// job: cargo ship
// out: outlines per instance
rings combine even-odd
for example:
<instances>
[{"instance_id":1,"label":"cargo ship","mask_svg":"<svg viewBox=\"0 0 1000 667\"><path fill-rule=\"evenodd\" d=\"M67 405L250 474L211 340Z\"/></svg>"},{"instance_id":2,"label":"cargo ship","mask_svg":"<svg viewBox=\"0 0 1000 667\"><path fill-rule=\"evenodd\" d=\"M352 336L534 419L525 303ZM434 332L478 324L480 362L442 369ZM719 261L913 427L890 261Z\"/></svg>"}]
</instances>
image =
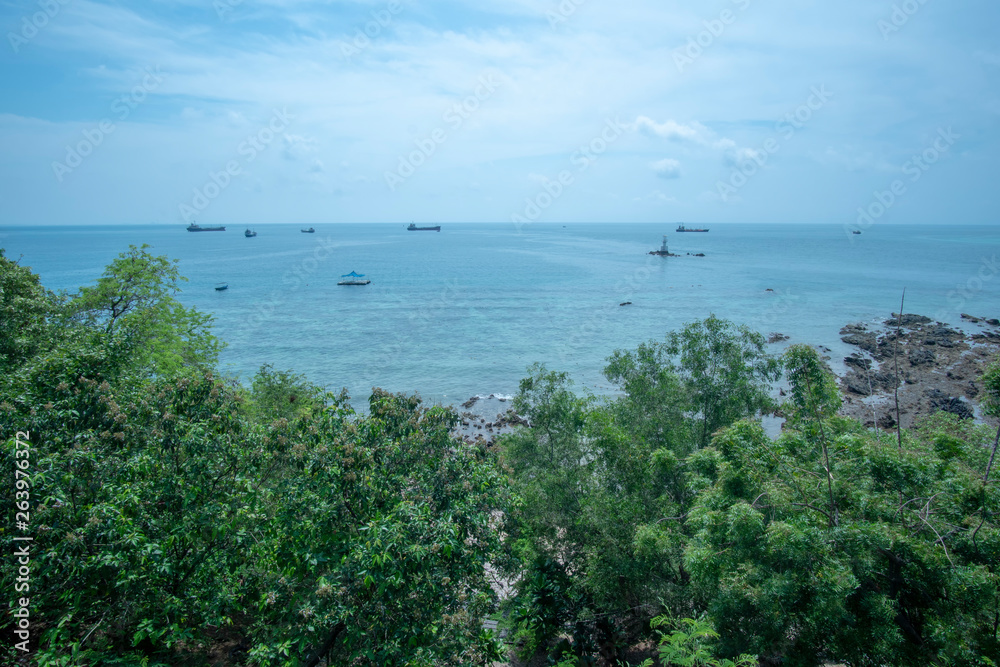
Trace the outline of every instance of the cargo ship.
<instances>
[{"instance_id":1,"label":"cargo ship","mask_svg":"<svg viewBox=\"0 0 1000 667\"><path fill-rule=\"evenodd\" d=\"M440 226L417 227L412 221L407 228L408 231L435 231L439 232L441 228Z\"/></svg>"},{"instance_id":2,"label":"cargo ship","mask_svg":"<svg viewBox=\"0 0 1000 667\"><path fill-rule=\"evenodd\" d=\"M687 228L682 224L675 230L678 232L708 232L710 229L691 228Z\"/></svg>"},{"instance_id":3,"label":"cargo ship","mask_svg":"<svg viewBox=\"0 0 1000 667\"><path fill-rule=\"evenodd\" d=\"M225 226L211 227L200 227L197 223L193 222L185 229L190 232L199 232L220 231L224 232L226 230Z\"/></svg>"}]
</instances>

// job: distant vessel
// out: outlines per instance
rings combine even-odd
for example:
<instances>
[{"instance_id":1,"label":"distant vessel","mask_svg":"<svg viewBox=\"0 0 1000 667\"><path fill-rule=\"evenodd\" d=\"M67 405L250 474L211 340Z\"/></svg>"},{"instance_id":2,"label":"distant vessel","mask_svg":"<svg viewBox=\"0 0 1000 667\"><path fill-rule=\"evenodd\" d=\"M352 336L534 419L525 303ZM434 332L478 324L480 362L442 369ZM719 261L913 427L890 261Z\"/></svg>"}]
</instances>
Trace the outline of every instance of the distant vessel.
<instances>
[{"instance_id":1,"label":"distant vessel","mask_svg":"<svg viewBox=\"0 0 1000 667\"><path fill-rule=\"evenodd\" d=\"M223 291L228 289L228 283L218 283L215 287L216 292L217 291Z\"/></svg>"},{"instance_id":2,"label":"distant vessel","mask_svg":"<svg viewBox=\"0 0 1000 667\"><path fill-rule=\"evenodd\" d=\"M858 230L853 230L851 234L860 235L862 232Z\"/></svg>"},{"instance_id":3,"label":"distant vessel","mask_svg":"<svg viewBox=\"0 0 1000 667\"><path fill-rule=\"evenodd\" d=\"M688 229L682 224L675 230L678 232L708 232L710 229L700 229L694 228Z\"/></svg>"},{"instance_id":4,"label":"distant vessel","mask_svg":"<svg viewBox=\"0 0 1000 667\"><path fill-rule=\"evenodd\" d=\"M367 285L371 281L365 278L364 274L358 274L353 271L351 273L341 276L346 280L342 280L337 283L339 285Z\"/></svg>"},{"instance_id":5,"label":"distant vessel","mask_svg":"<svg viewBox=\"0 0 1000 667\"><path fill-rule=\"evenodd\" d=\"M651 251L647 254L658 256L665 256L663 257L677 256L669 252L667 242L667 236L663 235L663 241L661 247L657 250Z\"/></svg>"},{"instance_id":6,"label":"distant vessel","mask_svg":"<svg viewBox=\"0 0 1000 667\"><path fill-rule=\"evenodd\" d=\"M439 232L441 228L440 226L417 227L412 221L407 228L408 231L435 231Z\"/></svg>"},{"instance_id":7,"label":"distant vessel","mask_svg":"<svg viewBox=\"0 0 1000 667\"><path fill-rule=\"evenodd\" d=\"M185 229L190 232L226 231L225 226L211 227L200 227L197 223L193 222Z\"/></svg>"},{"instance_id":8,"label":"distant vessel","mask_svg":"<svg viewBox=\"0 0 1000 667\"><path fill-rule=\"evenodd\" d=\"M300 231L303 233L315 233L315 229L312 227L311 227L307 229L301 229Z\"/></svg>"},{"instance_id":9,"label":"distant vessel","mask_svg":"<svg viewBox=\"0 0 1000 667\"><path fill-rule=\"evenodd\" d=\"M257 236L257 233L254 231L249 230L251 229L247 229L245 232L245 237L250 238Z\"/></svg>"}]
</instances>

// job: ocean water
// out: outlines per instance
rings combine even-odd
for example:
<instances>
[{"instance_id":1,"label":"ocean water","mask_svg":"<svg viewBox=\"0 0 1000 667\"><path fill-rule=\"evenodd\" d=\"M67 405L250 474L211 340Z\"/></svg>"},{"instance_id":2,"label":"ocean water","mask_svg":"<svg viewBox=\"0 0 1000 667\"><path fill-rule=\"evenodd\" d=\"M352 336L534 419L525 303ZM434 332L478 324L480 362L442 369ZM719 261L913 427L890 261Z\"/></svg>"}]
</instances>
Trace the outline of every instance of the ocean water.
<instances>
[{"instance_id":1,"label":"ocean water","mask_svg":"<svg viewBox=\"0 0 1000 667\"><path fill-rule=\"evenodd\" d=\"M778 332L791 336L789 342L828 346L835 370L848 350L839 340L839 329L848 322L878 322L897 310L905 287L907 310L968 328L960 314L1000 318L999 226L875 226L856 236L830 225L713 224L709 233L678 233L668 224L533 224L522 227L499 224L444 224L441 232L407 232L404 224L328 224L304 235L296 225L258 225L256 238L244 238L242 227L230 226L225 233L187 233L183 226L122 226L0 227L0 247L38 273L47 288L72 291L97 279L105 265L131 244L150 244L153 252L177 259L187 282L179 299L215 316L215 333L229 344L220 359L223 370L248 380L263 363L295 371L332 390L346 387L360 406L374 387L418 393L428 401L454 405L474 395L512 395L531 362L569 372L578 386L600 394L612 391L601 372L607 356L714 313L765 333ZM366 275L373 282L363 287L337 286L340 276L353 270ZM676 257L662 258L646 254L659 246L664 233ZM229 290L213 290L223 280Z\"/></svg>"}]
</instances>

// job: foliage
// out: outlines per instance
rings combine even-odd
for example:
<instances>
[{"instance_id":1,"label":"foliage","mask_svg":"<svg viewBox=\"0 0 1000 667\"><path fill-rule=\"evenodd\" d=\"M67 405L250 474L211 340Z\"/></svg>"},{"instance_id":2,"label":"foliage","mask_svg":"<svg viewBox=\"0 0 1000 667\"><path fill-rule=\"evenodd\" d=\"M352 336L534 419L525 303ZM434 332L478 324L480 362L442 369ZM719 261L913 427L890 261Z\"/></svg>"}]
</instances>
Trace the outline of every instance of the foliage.
<instances>
[{"instance_id":1,"label":"foliage","mask_svg":"<svg viewBox=\"0 0 1000 667\"><path fill-rule=\"evenodd\" d=\"M790 352L793 403L802 414L778 440L770 440L758 425L742 421L715 437L713 447L721 457L712 486L698 496L689 523L696 532L685 554L695 588L716 622L724 655L747 650L792 665L815 665L824 658L846 660L852 665L907 664L974 664L979 656L996 656L999 649L994 622L1000 591L995 565L1000 551L1000 533L993 517L980 514L983 500L995 507L996 489L981 490L988 435L981 429L968 431L966 440L949 435L953 420L941 417L909 435L902 451L895 444L825 410L823 370L814 351L799 349Z\"/></svg>"},{"instance_id":2,"label":"foliage","mask_svg":"<svg viewBox=\"0 0 1000 667\"><path fill-rule=\"evenodd\" d=\"M49 332L48 319L58 308L57 298L42 287L38 277L27 268L5 257L4 252L0 249L0 344L0 370L8 372L34 355L46 344L46 337Z\"/></svg>"},{"instance_id":3,"label":"foliage","mask_svg":"<svg viewBox=\"0 0 1000 667\"><path fill-rule=\"evenodd\" d=\"M307 420L321 412L325 402L324 393L321 388L311 383L302 375L286 371L275 370L271 364L264 364L253 378L250 399L252 413L257 418L268 423L279 419L294 420L300 418Z\"/></svg>"},{"instance_id":4,"label":"foliage","mask_svg":"<svg viewBox=\"0 0 1000 667\"><path fill-rule=\"evenodd\" d=\"M575 396L567 376L536 365L522 382L514 407L531 421L531 427L502 438L501 451L523 503L512 530L521 562L519 592L511 622L526 651L549 648L559 657L563 649L552 645L560 623L574 627L571 651L580 656L591 654L613 663L628 643L648 633L648 623L664 606L681 616L694 611L686 589L688 577L682 554L688 537L683 524L702 477L689 463L706 435L739 417L752 416L772 406L766 390L781 364L764 353L761 336L714 317L668 336L666 343L645 343L635 351L617 351L609 360L605 375L626 392L620 398L604 402ZM741 392L732 401L723 400L729 385Z\"/></svg>"},{"instance_id":5,"label":"foliage","mask_svg":"<svg viewBox=\"0 0 1000 667\"><path fill-rule=\"evenodd\" d=\"M685 667L758 667L758 657L747 654L740 655L735 661L723 658L718 660L714 655L710 644L719 636L710 623L702 619L693 619L687 618L672 622L668 616L659 616L650 623L652 627L657 628L670 624L674 629L669 633L658 630L660 637L658 649L660 664L665 666L674 665ZM643 663L642 667L652 667L653 661L649 659Z\"/></svg>"},{"instance_id":6,"label":"foliage","mask_svg":"<svg viewBox=\"0 0 1000 667\"><path fill-rule=\"evenodd\" d=\"M495 602L485 565L500 558L499 521L510 499L504 479L483 450L459 444L450 434L458 416L442 408L421 409L419 399L374 391L370 402L371 416L357 418L342 402L325 411L311 437L302 437L287 453L298 474L286 476L268 492L274 497L266 522L281 529L253 549L256 643L250 653L250 664L312 664L327 653L334 664L479 664L497 652L492 638L481 631L481 622Z\"/></svg>"},{"instance_id":7,"label":"foliage","mask_svg":"<svg viewBox=\"0 0 1000 667\"><path fill-rule=\"evenodd\" d=\"M714 432L744 417L751 417L773 409L773 402L769 394L771 383L780 377L781 365L779 361L766 353L764 336L745 327L712 316L703 321L690 324L678 332L671 332L667 335L666 352L679 358L679 367L684 389L690 398L692 406L700 416L699 445L706 445Z\"/></svg>"},{"instance_id":8,"label":"foliage","mask_svg":"<svg viewBox=\"0 0 1000 667\"><path fill-rule=\"evenodd\" d=\"M185 307L175 299L186 279L179 275L176 265L177 261L149 254L145 246L132 246L110 264L94 286L83 287L69 304L69 310L80 321L92 327L100 327L108 334L126 335L134 339L133 349L136 355L136 362L162 376L175 375L187 369L206 371L214 367L223 344L209 333L213 318L192 308Z\"/></svg>"},{"instance_id":9,"label":"foliage","mask_svg":"<svg viewBox=\"0 0 1000 667\"><path fill-rule=\"evenodd\" d=\"M32 447L32 618L38 664L200 664L209 646L235 636L241 663L263 665L368 664L474 664L499 658L495 638L482 630L481 620L496 604L486 565L503 560L499 540L512 498L506 478L489 453L450 436L458 416L451 410L422 407L418 398L374 392L368 417L353 414L344 395L327 397L300 376L264 366L250 392L203 369L218 346L202 321L174 301L179 278L172 263L134 248L114 262L97 286L85 289L66 306L73 317L63 318L59 303L37 287L37 278L8 262L0 262L5 307L28 318L21 337L5 348L15 365L0 377L0 420L5 434L29 430ZM13 468L14 441L6 440L0 462ZM10 529L0 529L0 547L12 554ZM10 486L0 492L0 502L15 507ZM5 569L0 584L13 589L13 569Z\"/></svg>"}]
</instances>

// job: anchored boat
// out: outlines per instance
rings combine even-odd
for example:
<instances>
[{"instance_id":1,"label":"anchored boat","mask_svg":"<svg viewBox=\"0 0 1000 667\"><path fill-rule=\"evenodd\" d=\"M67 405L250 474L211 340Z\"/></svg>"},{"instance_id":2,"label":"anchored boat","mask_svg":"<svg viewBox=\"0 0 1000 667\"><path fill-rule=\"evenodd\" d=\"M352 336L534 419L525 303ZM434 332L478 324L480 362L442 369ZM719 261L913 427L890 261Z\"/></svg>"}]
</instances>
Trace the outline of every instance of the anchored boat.
<instances>
[{"instance_id":1,"label":"anchored boat","mask_svg":"<svg viewBox=\"0 0 1000 667\"><path fill-rule=\"evenodd\" d=\"M220 231L224 232L226 230L225 226L209 227L200 227L197 223L193 222L185 229L190 232L199 232Z\"/></svg>"},{"instance_id":2,"label":"anchored boat","mask_svg":"<svg viewBox=\"0 0 1000 667\"><path fill-rule=\"evenodd\" d=\"M349 286L360 285L367 285L371 281L365 278L364 274L358 274L353 271L350 273L342 276L343 279L336 284Z\"/></svg>"},{"instance_id":3,"label":"anchored boat","mask_svg":"<svg viewBox=\"0 0 1000 667\"><path fill-rule=\"evenodd\" d=\"M257 236L257 235L256 231L253 231L249 229L248 228L245 232L245 237L250 238Z\"/></svg>"},{"instance_id":4,"label":"anchored boat","mask_svg":"<svg viewBox=\"0 0 1000 667\"><path fill-rule=\"evenodd\" d=\"M407 228L408 231L435 231L440 232L441 227L439 226L417 227L412 221Z\"/></svg>"}]
</instances>

